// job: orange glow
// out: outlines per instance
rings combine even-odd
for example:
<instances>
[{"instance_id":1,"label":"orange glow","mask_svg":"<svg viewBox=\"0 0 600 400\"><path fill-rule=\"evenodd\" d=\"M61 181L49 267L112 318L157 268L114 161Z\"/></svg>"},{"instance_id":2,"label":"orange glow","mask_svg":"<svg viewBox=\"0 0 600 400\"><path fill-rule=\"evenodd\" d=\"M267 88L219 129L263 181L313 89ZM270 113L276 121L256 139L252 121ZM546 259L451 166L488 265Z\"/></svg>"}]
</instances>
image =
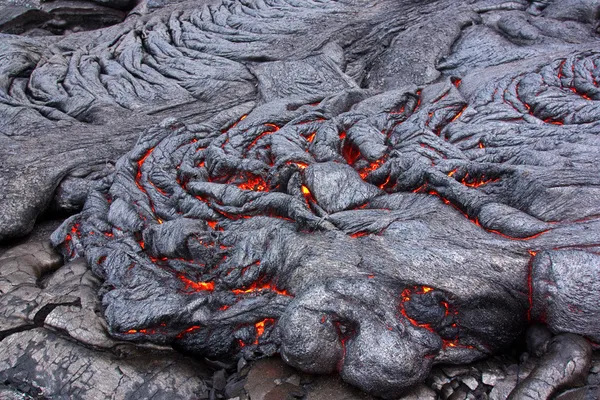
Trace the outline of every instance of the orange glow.
<instances>
[{"instance_id":1,"label":"orange glow","mask_svg":"<svg viewBox=\"0 0 600 400\"><path fill-rule=\"evenodd\" d=\"M179 274L178 277L185 285L184 290L188 292L191 290L192 292L209 291L213 291L215 286L214 282L210 281L206 282L196 282L186 278L183 274Z\"/></svg>"},{"instance_id":2,"label":"orange glow","mask_svg":"<svg viewBox=\"0 0 600 400\"><path fill-rule=\"evenodd\" d=\"M425 184L422 185L412 191L414 193L421 193L425 191L427 186L426 182Z\"/></svg>"},{"instance_id":3,"label":"orange glow","mask_svg":"<svg viewBox=\"0 0 600 400\"><path fill-rule=\"evenodd\" d=\"M481 178L475 179L469 179L468 173L462 180L461 183L466 186L469 187L476 188L490 183L499 181L498 177L494 179L490 178L488 179L484 176L479 177Z\"/></svg>"},{"instance_id":4,"label":"orange glow","mask_svg":"<svg viewBox=\"0 0 600 400\"><path fill-rule=\"evenodd\" d=\"M454 169L447 174L448 177L452 177L457 171L458 168L456 168Z\"/></svg>"},{"instance_id":5,"label":"orange glow","mask_svg":"<svg viewBox=\"0 0 600 400\"><path fill-rule=\"evenodd\" d=\"M148 157L151 155L154 150L154 146L153 148L149 149L137 163L138 168L136 176L135 182L138 188L146 194L146 190L141 186L140 182L142 175L141 168L142 170L143 165Z\"/></svg>"},{"instance_id":6,"label":"orange glow","mask_svg":"<svg viewBox=\"0 0 600 400\"><path fill-rule=\"evenodd\" d=\"M380 189L383 189L388 185L391 178L389 175L388 175L384 183L379 186Z\"/></svg>"},{"instance_id":7,"label":"orange glow","mask_svg":"<svg viewBox=\"0 0 600 400\"><path fill-rule=\"evenodd\" d=\"M548 232L549 232L549 230L545 230L541 232L531 236L522 238L517 238L506 235L500 232L495 230L487 229L487 231L498 235L511 240L530 240L539 237L544 234Z\"/></svg>"},{"instance_id":8,"label":"orange glow","mask_svg":"<svg viewBox=\"0 0 600 400\"><path fill-rule=\"evenodd\" d=\"M549 118L545 120L544 121L544 122L556 125L564 125L564 123L560 121L553 120Z\"/></svg>"},{"instance_id":9,"label":"orange glow","mask_svg":"<svg viewBox=\"0 0 600 400\"><path fill-rule=\"evenodd\" d=\"M316 134L316 130L315 132L313 132L307 137L307 141L310 142L312 142L314 139Z\"/></svg>"},{"instance_id":10,"label":"orange glow","mask_svg":"<svg viewBox=\"0 0 600 400\"><path fill-rule=\"evenodd\" d=\"M345 142L343 147L342 150L342 154L344 158L349 165L353 165L358 159L361 155L360 151L357 146L352 143L348 142Z\"/></svg>"},{"instance_id":11,"label":"orange glow","mask_svg":"<svg viewBox=\"0 0 600 400\"><path fill-rule=\"evenodd\" d=\"M268 186L262 177L254 175L250 175L249 179L245 182L241 183L237 185L240 189L247 190L265 192L263 191L268 191Z\"/></svg>"},{"instance_id":12,"label":"orange glow","mask_svg":"<svg viewBox=\"0 0 600 400\"><path fill-rule=\"evenodd\" d=\"M223 133L225 133L231 129L235 128L238 124L240 122L244 120L247 116L247 114L245 114L241 116L240 119L227 128L221 131Z\"/></svg>"},{"instance_id":13,"label":"orange glow","mask_svg":"<svg viewBox=\"0 0 600 400\"><path fill-rule=\"evenodd\" d=\"M149 205L152 211L155 211L152 201L146 190L141 186L141 180L142 174L141 170L146 160L154 150L154 147L147 151L144 155L137 163L138 167L135 180L134 181L137 187L145 194L148 199ZM161 219L157 218L159 224L163 224ZM158 189L153 183L149 181L152 186ZM165 195L167 194L163 192Z\"/></svg>"},{"instance_id":14,"label":"orange glow","mask_svg":"<svg viewBox=\"0 0 600 400\"><path fill-rule=\"evenodd\" d=\"M256 338L254 344L258 344L259 337L261 337L264 333L265 329L265 325L268 324L270 325L274 323L274 319L269 318L263 319L265 320L260 321L255 324L256 332Z\"/></svg>"},{"instance_id":15,"label":"orange glow","mask_svg":"<svg viewBox=\"0 0 600 400\"><path fill-rule=\"evenodd\" d=\"M417 104L414 111L413 109L413 113L421 104L421 100L422 102L421 95L422 91L420 89L416 91L416 96L418 97Z\"/></svg>"},{"instance_id":16,"label":"orange glow","mask_svg":"<svg viewBox=\"0 0 600 400\"><path fill-rule=\"evenodd\" d=\"M426 329L430 331L435 333L435 331L431 325L425 323L421 323L409 317L405 309L404 303L409 302L413 294L424 294L429 292L433 290L433 288L425 286L415 286L412 288L407 288L402 291L401 295L400 312L413 326Z\"/></svg>"},{"instance_id":17,"label":"orange glow","mask_svg":"<svg viewBox=\"0 0 600 400\"><path fill-rule=\"evenodd\" d=\"M156 329L150 328L146 328L148 329L141 329L137 330L135 329L131 329L123 333L128 334L134 334L138 333L145 334L154 334L156 333Z\"/></svg>"},{"instance_id":18,"label":"orange glow","mask_svg":"<svg viewBox=\"0 0 600 400\"><path fill-rule=\"evenodd\" d=\"M560 80L563 76L563 69L564 65L566 62L566 60L562 60L559 66L558 71L558 79Z\"/></svg>"},{"instance_id":19,"label":"orange glow","mask_svg":"<svg viewBox=\"0 0 600 400\"><path fill-rule=\"evenodd\" d=\"M265 291L271 291L284 296L291 296L285 289L283 290L278 289L270 283L262 284L255 282L246 289L233 289L232 292L237 295L242 294L259 293Z\"/></svg>"},{"instance_id":20,"label":"orange glow","mask_svg":"<svg viewBox=\"0 0 600 400\"><path fill-rule=\"evenodd\" d=\"M179 333L176 337L178 339L184 338L182 337L187 334L195 331L200 329L201 327L197 325L193 325L195 326L192 326Z\"/></svg>"},{"instance_id":21,"label":"orange glow","mask_svg":"<svg viewBox=\"0 0 600 400\"><path fill-rule=\"evenodd\" d=\"M212 228L213 229L215 229L218 223L218 221L207 221L208 226Z\"/></svg>"},{"instance_id":22,"label":"orange glow","mask_svg":"<svg viewBox=\"0 0 600 400\"><path fill-rule=\"evenodd\" d=\"M286 163L289 165L295 165L302 170L303 170L308 167L308 164L301 162L290 162L292 161Z\"/></svg>"},{"instance_id":23,"label":"orange glow","mask_svg":"<svg viewBox=\"0 0 600 400\"><path fill-rule=\"evenodd\" d=\"M355 238L367 236L370 234L369 232L361 231L354 233L350 235L353 238Z\"/></svg>"},{"instance_id":24,"label":"orange glow","mask_svg":"<svg viewBox=\"0 0 600 400\"><path fill-rule=\"evenodd\" d=\"M301 189L308 207L310 208L310 204L311 202L316 203L316 201L312 195L312 194L308 188L302 184Z\"/></svg>"},{"instance_id":25,"label":"orange glow","mask_svg":"<svg viewBox=\"0 0 600 400\"><path fill-rule=\"evenodd\" d=\"M459 119L461 115L462 115L464 111L467 107L466 105L452 118L451 122L454 122Z\"/></svg>"},{"instance_id":26,"label":"orange glow","mask_svg":"<svg viewBox=\"0 0 600 400\"><path fill-rule=\"evenodd\" d=\"M397 111L392 111L389 113L395 115L402 114L403 114L405 110L405 105L402 105L400 109Z\"/></svg>"},{"instance_id":27,"label":"orange glow","mask_svg":"<svg viewBox=\"0 0 600 400\"><path fill-rule=\"evenodd\" d=\"M247 150L249 150L256 145L259 140L266 136L271 134L275 132L280 129L276 125L270 124L266 124L264 125L273 128L273 130L269 130L262 133L254 139L252 143L247 147Z\"/></svg>"},{"instance_id":28,"label":"orange glow","mask_svg":"<svg viewBox=\"0 0 600 400\"><path fill-rule=\"evenodd\" d=\"M449 340L443 340L443 348L445 349L449 347L450 348L459 348L474 349L474 347L469 345L463 345L459 344L458 339L455 339L451 341Z\"/></svg>"},{"instance_id":29,"label":"orange glow","mask_svg":"<svg viewBox=\"0 0 600 400\"><path fill-rule=\"evenodd\" d=\"M383 161L381 160L375 160L377 161L371 163L368 167L362 169L359 173L362 179L365 179L368 175L371 172L378 169L383 163Z\"/></svg>"}]
</instances>

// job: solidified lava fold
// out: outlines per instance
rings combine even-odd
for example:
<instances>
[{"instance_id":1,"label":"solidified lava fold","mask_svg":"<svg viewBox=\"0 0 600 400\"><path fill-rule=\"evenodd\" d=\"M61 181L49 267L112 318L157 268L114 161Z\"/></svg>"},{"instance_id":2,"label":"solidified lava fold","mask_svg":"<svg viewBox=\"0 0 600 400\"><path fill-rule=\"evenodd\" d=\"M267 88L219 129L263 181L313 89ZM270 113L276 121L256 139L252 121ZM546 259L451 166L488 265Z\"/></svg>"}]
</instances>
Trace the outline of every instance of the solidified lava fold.
<instances>
[{"instance_id":1,"label":"solidified lava fold","mask_svg":"<svg viewBox=\"0 0 600 400\"><path fill-rule=\"evenodd\" d=\"M2 46L14 52L1 66L19 70L0 91L0 114L17 121L6 137L24 135L22 127L55 128L70 135L59 154L73 156L59 167L46 160L26 173L40 173L39 192L47 197L29 208L16 205L7 216L27 222L0 226L0 237L21 234L48 203L59 182L58 200L71 204L90 188L84 207L52 235L53 244L69 259L83 257L104 283L100 294L111 335L119 339L169 344L196 355L257 357L279 353L288 364L312 373L338 372L344 380L372 394L392 398L425 379L434 363L470 363L506 348L533 322L543 322L555 333L574 333L600 342L600 87L600 44L595 30L600 2L592 1L280 1L225 1L177 3L155 9L141 6L118 26L61 40L12 37ZM66 148L86 139L92 156ZM45 131L29 137L31 149L41 149ZM121 135L140 138L130 147L113 142ZM8 171L0 179L14 177L15 158L7 158ZM107 158L119 159L108 171L99 167Z\"/></svg>"}]
</instances>

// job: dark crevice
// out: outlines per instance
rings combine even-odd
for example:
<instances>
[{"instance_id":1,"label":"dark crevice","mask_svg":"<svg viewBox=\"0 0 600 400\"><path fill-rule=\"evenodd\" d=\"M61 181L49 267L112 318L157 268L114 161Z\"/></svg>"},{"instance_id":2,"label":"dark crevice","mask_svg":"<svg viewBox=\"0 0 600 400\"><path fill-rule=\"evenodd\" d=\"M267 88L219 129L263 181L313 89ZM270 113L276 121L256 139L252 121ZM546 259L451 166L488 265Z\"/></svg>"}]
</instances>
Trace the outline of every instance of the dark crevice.
<instances>
[{"instance_id":1,"label":"dark crevice","mask_svg":"<svg viewBox=\"0 0 600 400\"><path fill-rule=\"evenodd\" d=\"M63 306L74 306L81 307L81 301L78 297L78 299L71 302L59 303L51 303L44 306L37 312L33 318L33 324L28 324L24 325L14 328L2 331L0 331L0 341L13 334L18 333L37 328L43 327L46 318L56 307Z\"/></svg>"}]
</instances>

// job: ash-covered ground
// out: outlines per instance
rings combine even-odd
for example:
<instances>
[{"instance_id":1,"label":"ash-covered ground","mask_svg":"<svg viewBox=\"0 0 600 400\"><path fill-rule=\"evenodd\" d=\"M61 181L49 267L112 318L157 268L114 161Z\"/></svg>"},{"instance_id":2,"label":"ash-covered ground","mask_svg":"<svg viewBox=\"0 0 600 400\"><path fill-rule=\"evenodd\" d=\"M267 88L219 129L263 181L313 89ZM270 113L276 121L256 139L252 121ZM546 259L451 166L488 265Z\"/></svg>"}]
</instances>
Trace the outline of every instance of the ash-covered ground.
<instances>
[{"instance_id":1,"label":"ash-covered ground","mask_svg":"<svg viewBox=\"0 0 600 400\"><path fill-rule=\"evenodd\" d=\"M97 17L83 18L82 6L59 15L44 4L26 4L27 12L15 12L15 3L0 3L0 79L0 239L5 246L0 259L0 375L9 394L47 398L170 398L316 396L323 379L308 374L331 374L369 394L386 398L438 398L545 399L554 396L598 396L594 350L600 340L600 86L599 0L550 1L234 1L230 1L90 3ZM280 373L271 391L252 395L256 380L275 372L253 372L246 362L277 354L298 372ZM114 11L108 19L99 18L106 8Z\"/></svg>"}]
</instances>

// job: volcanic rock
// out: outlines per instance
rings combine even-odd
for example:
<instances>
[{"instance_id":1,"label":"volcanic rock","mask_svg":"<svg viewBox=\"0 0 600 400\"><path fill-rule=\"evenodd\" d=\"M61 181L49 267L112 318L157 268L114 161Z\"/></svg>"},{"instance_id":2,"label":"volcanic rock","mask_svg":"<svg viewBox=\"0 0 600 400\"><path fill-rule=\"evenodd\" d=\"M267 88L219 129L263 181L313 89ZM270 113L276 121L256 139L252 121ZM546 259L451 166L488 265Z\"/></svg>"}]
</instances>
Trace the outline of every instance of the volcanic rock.
<instances>
[{"instance_id":1,"label":"volcanic rock","mask_svg":"<svg viewBox=\"0 0 600 400\"><path fill-rule=\"evenodd\" d=\"M44 356L41 342L53 342L101 369L111 362L95 358L85 349L71 349L50 327L72 339L108 350L121 341L171 346L190 355L252 360L279 353L286 363L308 373L338 373L344 381L374 395L397 399L425 380L436 364L468 364L507 349L531 324L544 323L555 338L530 339L531 354L543 357L525 370L507 371L504 379L485 377L499 394L549 396L562 387L578 383L589 366L591 351L586 341L600 342L600 232L598 68L597 1L362 1L265 1L212 0L205 2L142 2L120 23L104 29L61 36L34 37L3 35L0 39L0 117L4 122L0 139L0 240L26 235L43 211L81 212L68 218L51 239L68 263L52 275L58 264L45 249L47 259L9 259L3 277L3 333L11 345L4 358L15 359L19 343L32 342L26 357ZM481 374L456 372L435 383L452 398L468 398L486 390ZM51 383L60 370L42 368L39 379L50 393L65 394ZM224 371L212 377L212 395L228 386ZM108 2L110 8L127 9L131 3ZM288 390L294 384L284 381L276 390ZM75 392L75 380L63 390ZM19 371L10 361L5 371Z\"/></svg>"}]
</instances>

